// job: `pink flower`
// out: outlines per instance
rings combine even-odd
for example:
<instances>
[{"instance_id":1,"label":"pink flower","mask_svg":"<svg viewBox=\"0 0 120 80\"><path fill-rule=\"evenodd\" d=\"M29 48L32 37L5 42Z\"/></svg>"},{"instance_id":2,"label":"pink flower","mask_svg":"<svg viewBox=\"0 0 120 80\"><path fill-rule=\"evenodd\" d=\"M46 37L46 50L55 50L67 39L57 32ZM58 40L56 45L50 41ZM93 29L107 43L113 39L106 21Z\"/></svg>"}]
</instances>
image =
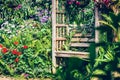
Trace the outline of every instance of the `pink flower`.
<instances>
[{"instance_id":1,"label":"pink flower","mask_svg":"<svg viewBox=\"0 0 120 80\"><path fill-rule=\"evenodd\" d=\"M72 1L68 1L68 4L71 5L72 3Z\"/></svg>"},{"instance_id":2,"label":"pink flower","mask_svg":"<svg viewBox=\"0 0 120 80\"><path fill-rule=\"evenodd\" d=\"M17 10L20 9L22 6L20 3L18 6L13 9Z\"/></svg>"},{"instance_id":3,"label":"pink flower","mask_svg":"<svg viewBox=\"0 0 120 80\"><path fill-rule=\"evenodd\" d=\"M108 0L103 0L104 4L107 5L108 5L110 1Z\"/></svg>"},{"instance_id":4,"label":"pink flower","mask_svg":"<svg viewBox=\"0 0 120 80\"><path fill-rule=\"evenodd\" d=\"M29 74L24 74L24 76L25 78L29 76Z\"/></svg>"},{"instance_id":5,"label":"pink flower","mask_svg":"<svg viewBox=\"0 0 120 80\"><path fill-rule=\"evenodd\" d=\"M80 2L78 1L76 1L76 5L80 5Z\"/></svg>"}]
</instances>

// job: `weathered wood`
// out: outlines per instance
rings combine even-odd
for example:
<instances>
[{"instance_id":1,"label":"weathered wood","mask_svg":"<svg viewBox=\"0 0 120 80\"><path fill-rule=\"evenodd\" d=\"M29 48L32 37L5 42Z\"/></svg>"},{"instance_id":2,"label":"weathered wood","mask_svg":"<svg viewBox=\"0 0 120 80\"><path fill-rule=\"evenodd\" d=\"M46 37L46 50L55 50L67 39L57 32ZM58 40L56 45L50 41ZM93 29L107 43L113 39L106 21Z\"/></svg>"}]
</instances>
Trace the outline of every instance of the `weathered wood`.
<instances>
[{"instance_id":1,"label":"weathered wood","mask_svg":"<svg viewBox=\"0 0 120 80\"><path fill-rule=\"evenodd\" d=\"M95 6L95 28L98 28L100 26L99 19L99 14L98 7ZM97 30L95 30L95 43L99 43L99 31ZM96 53L98 53L99 48L97 46L96 49Z\"/></svg>"},{"instance_id":2,"label":"weathered wood","mask_svg":"<svg viewBox=\"0 0 120 80\"><path fill-rule=\"evenodd\" d=\"M56 24L56 27L66 27L68 25L64 24Z\"/></svg>"},{"instance_id":3,"label":"weathered wood","mask_svg":"<svg viewBox=\"0 0 120 80\"><path fill-rule=\"evenodd\" d=\"M58 51L58 42L60 41L56 41L56 49L54 50Z\"/></svg>"},{"instance_id":4,"label":"weathered wood","mask_svg":"<svg viewBox=\"0 0 120 80\"><path fill-rule=\"evenodd\" d=\"M77 33L72 36L74 37L92 37L92 35L90 34L83 35L82 33Z\"/></svg>"},{"instance_id":5,"label":"weathered wood","mask_svg":"<svg viewBox=\"0 0 120 80\"><path fill-rule=\"evenodd\" d=\"M60 37L55 39L58 41L60 40L61 41L65 41L66 39L67 38Z\"/></svg>"},{"instance_id":6,"label":"weathered wood","mask_svg":"<svg viewBox=\"0 0 120 80\"><path fill-rule=\"evenodd\" d=\"M65 11L56 11L56 14L65 14Z\"/></svg>"},{"instance_id":7,"label":"weathered wood","mask_svg":"<svg viewBox=\"0 0 120 80\"><path fill-rule=\"evenodd\" d=\"M55 52L56 46L56 0L52 0L52 64L53 64L52 68L52 72L55 73L56 71L55 67L56 69L56 60L55 56L56 56Z\"/></svg>"},{"instance_id":8,"label":"weathered wood","mask_svg":"<svg viewBox=\"0 0 120 80\"><path fill-rule=\"evenodd\" d=\"M93 37L91 33L88 33L84 35L81 33L77 32L76 28L78 25L73 24L69 24L65 23L67 22L66 14L67 15L64 9L63 10L64 6L65 5L61 5L61 9L58 5L59 4L59 0L52 0L52 62L53 66L52 69L53 73L55 73L57 65L56 58L59 57L76 57L85 58L89 58L89 52L83 52L67 51L61 51L64 46L62 46L66 43L67 39L66 40L65 36L70 34L72 30L73 32L73 30L77 33L73 35L72 38L71 43L69 43L70 45L70 47L79 48L85 48L85 49L89 47L91 42L95 42L93 41L99 42L95 40L98 40L98 32L97 30L95 33L96 34L95 37L97 37L97 38L94 39L94 35ZM95 13L95 26L98 26L99 25L98 20L98 13Z\"/></svg>"},{"instance_id":9,"label":"weathered wood","mask_svg":"<svg viewBox=\"0 0 120 80\"><path fill-rule=\"evenodd\" d=\"M100 26L99 21L99 16L98 7L95 6L95 26L96 28ZM95 30L95 42L98 43L99 41L99 31L97 30Z\"/></svg>"},{"instance_id":10,"label":"weathered wood","mask_svg":"<svg viewBox=\"0 0 120 80\"><path fill-rule=\"evenodd\" d=\"M90 43L71 43L70 46L73 47L89 47L90 45Z\"/></svg>"},{"instance_id":11,"label":"weathered wood","mask_svg":"<svg viewBox=\"0 0 120 80\"><path fill-rule=\"evenodd\" d=\"M72 37L71 42L94 42L95 41L94 38L73 38Z\"/></svg>"},{"instance_id":12,"label":"weathered wood","mask_svg":"<svg viewBox=\"0 0 120 80\"><path fill-rule=\"evenodd\" d=\"M76 57L85 58L89 58L89 52L81 52L69 51L56 51L55 54L56 52L56 57Z\"/></svg>"},{"instance_id":13,"label":"weathered wood","mask_svg":"<svg viewBox=\"0 0 120 80\"><path fill-rule=\"evenodd\" d=\"M58 0L54 0L57 2L55 3L56 9L55 7L57 13L58 9L58 2L59 4Z\"/></svg>"}]
</instances>

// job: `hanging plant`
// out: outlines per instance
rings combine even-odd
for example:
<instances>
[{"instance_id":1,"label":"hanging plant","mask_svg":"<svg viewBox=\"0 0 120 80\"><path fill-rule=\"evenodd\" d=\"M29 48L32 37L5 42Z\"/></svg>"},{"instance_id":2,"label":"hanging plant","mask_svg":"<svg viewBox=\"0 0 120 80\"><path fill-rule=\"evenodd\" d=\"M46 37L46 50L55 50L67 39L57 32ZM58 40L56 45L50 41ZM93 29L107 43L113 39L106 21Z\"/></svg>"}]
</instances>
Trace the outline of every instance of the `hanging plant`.
<instances>
[{"instance_id":1,"label":"hanging plant","mask_svg":"<svg viewBox=\"0 0 120 80\"><path fill-rule=\"evenodd\" d=\"M78 14L79 14L79 12L89 4L90 0L66 0L65 4L66 10L66 12L69 16L70 23L72 21L73 22Z\"/></svg>"}]
</instances>

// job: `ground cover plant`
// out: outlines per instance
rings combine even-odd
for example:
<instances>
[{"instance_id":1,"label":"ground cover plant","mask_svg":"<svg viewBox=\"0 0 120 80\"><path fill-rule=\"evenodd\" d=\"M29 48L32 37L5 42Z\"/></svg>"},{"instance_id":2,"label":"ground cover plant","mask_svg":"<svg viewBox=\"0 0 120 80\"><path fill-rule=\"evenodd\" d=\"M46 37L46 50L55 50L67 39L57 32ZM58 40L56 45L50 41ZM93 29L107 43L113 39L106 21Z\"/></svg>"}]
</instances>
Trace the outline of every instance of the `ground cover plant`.
<instances>
[{"instance_id":1,"label":"ground cover plant","mask_svg":"<svg viewBox=\"0 0 120 80\"><path fill-rule=\"evenodd\" d=\"M0 46L0 74L4 75L15 76L22 76L26 78L46 77L50 77L51 71L51 22L50 17L51 13L50 9L51 1L49 0L46 1L42 0L34 0L36 1L28 0L16 0L18 1L10 0L6 0L8 1L1 0L0 3Z\"/></svg>"}]
</instances>

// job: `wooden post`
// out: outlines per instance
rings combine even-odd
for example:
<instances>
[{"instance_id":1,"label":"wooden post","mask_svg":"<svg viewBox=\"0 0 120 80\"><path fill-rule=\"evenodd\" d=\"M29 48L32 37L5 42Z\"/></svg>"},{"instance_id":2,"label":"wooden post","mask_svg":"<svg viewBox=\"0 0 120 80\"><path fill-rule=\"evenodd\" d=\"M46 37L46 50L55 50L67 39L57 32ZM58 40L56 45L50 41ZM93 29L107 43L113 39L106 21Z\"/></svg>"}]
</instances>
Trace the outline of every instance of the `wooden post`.
<instances>
[{"instance_id":1,"label":"wooden post","mask_svg":"<svg viewBox=\"0 0 120 80\"><path fill-rule=\"evenodd\" d=\"M100 26L99 21L99 14L98 7L95 6L95 28L99 27ZM99 31L95 29L95 43L99 43ZM96 47L96 53L98 52L98 47ZM97 55L98 54L96 54L96 55Z\"/></svg>"},{"instance_id":2,"label":"wooden post","mask_svg":"<svg viewBox=\"0 0 120 80\"><path fill-rule=\"evenodd\" d=\"M55 73L56 71L55 67L56 69L56 57L54 56L56 56L55 52L56 46L56 0L52 0L52 72Z\"/></svg>"},{"instance_id":3,"label":"wooden post","mask_svg":"<svg viewBox=\"0 0 120 80\"><path fill-rule=\"evenodd\" d=\"M99 14L98 9L95 5L95 26L96 28L99 27L100 23L99 25ZM99 31L97 30L95 30L95 43L98 43L99 41Z\"/></svg>"}]
</instances>

